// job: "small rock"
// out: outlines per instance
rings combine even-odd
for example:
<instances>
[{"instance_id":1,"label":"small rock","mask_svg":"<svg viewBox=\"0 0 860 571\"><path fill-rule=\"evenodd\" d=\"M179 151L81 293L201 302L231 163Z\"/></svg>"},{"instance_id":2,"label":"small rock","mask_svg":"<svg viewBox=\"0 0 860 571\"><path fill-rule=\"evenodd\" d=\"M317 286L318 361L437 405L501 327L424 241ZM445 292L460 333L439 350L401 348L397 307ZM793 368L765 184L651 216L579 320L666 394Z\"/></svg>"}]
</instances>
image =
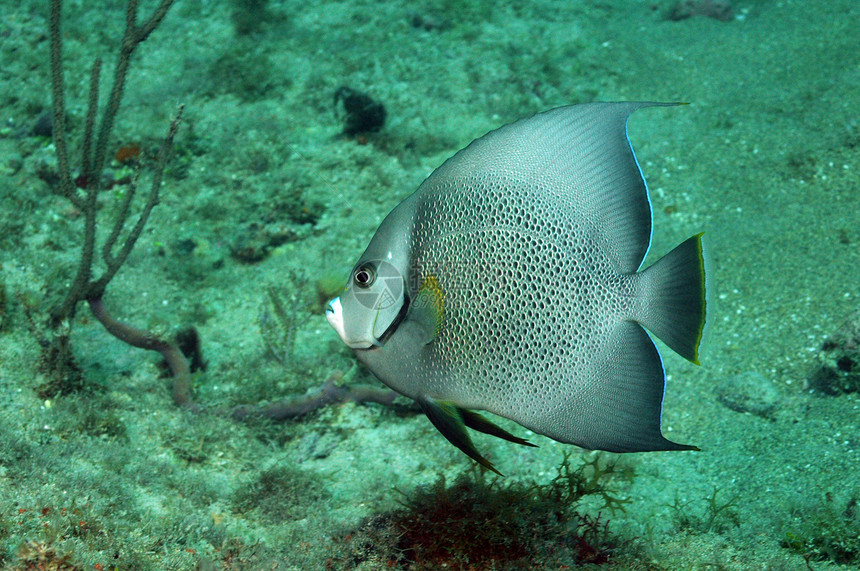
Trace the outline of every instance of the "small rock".
<instances>
[{"instance_id":1,"label":"small rock","mask_svg":"<svg viewBox=\"0 0 860 571\"><path fill-rule=\"evenodd\" d=\"M719 402L731 410L738 412L752 414L772 421L777 408L780 398L779 393L769 380L760 373L752 371L732 376L719 384L715 390Z\"/></svg>"},{"instance_id":2,"label":"small rock","mask_svg":"<svg viewBox=\"0 0 860 571\"><path fill-rule=\"evenodd\" d=\"M419 12L411 12L408 16L409 23L414 28L426 31L441 31L447 29L450 25L447 20L436 17L432 15L417 13Z\"/></svg>"},{"instance_id":3,"label":"small rock","mask_svg":"<svg viewBox=\"0 0 860 571\"><path fill-rule=\"evenodd\" d=\"M53 122L52 115L46 112L40 115L35 122L30 133L35 136L52 137L53 131Z\"/></svg>"},{"instance_id":4,"label":"small rock","mask_svg":"<svg viewBox=\"0 0 860 571\"><path fill-rule=\"evenodd\" d=\"M678 21L697 16L702 16L723 21L730 21L734 17L731 5L727 0L684 0L676 3L670 10L666 19L673 21Z\"/></svg>"},{"instance_id":5,"label":"small rock","mask_svg":"<svg viewBox=\"0 0 860 571\"><path fill-rule=\"evenodd\" d=\"M333 434L325 433L322 434L313 432L302 437L297 444L297 450L300 463L307 460L316 459L322 459L328 457L338 444L338 441Z\"/></svg>"},{"instance_id":6,"label":"small rock","mask_svg":"<svg viewBox=\"0 0 860 571\"><path fill-rule=\"evenodd\" d=\"M350 136L379 131L385 123L387 113L383 104L375 100L366 94L346 86L342 86L334 93L334 102L335 106L342 102L345 113L343 134Z\"/></svg>"}]
</instances>

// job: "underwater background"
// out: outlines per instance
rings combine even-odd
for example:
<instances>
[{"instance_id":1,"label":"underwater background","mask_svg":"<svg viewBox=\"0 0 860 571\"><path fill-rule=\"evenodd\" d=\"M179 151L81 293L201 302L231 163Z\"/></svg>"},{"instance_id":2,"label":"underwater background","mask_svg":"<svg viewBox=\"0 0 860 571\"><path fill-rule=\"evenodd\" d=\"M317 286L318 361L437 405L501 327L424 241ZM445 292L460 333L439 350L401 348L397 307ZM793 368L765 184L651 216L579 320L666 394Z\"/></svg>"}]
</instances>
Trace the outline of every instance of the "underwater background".
<instances>
[{"instance_id":1,"label":"underwater background","mask_svg":"<svg viewBox=\"0 0 860 571\"><path fill-rule=\"evenodd\" d=\"M128 346L108 334L82 303L73 321L53 330L43 325L74 277L83 237L82 212L55 191L57 161L52 139L48 1L0 1L0 569L566 569L583 564L618 569L860 569L860 42L860 4L855 0L424 2L179 0L134 56L109 150L109 189L99 195L102 239L139 163L143 189L179 103L186 107L158 203L135 248L103 296L114 317L165 336L193 327L200 339L190 407L176 407L159 355ZM704 231L710 263L709 327L697 367L663 349L667 378L662 425L668 439L698 445L701 452L595 453L551 441L500 418L500 425L540 446L532 449L478 435L476 445L506 476L479 473L468 458L442 438L411 401L356 402L384 387L362 368L324 319L325 303L339 291L382 218L452 153L493 128L543 110L572 103L617 100L685 101L689 106L645 110L631 117L629 134L651 193L655 228L647 266L690 235ZM71 161L77 166L93 60L103 58L101 100L106 100L126 17L124 1L75 2L63 6L62 37ZM67 334L80 375L73 384L46 369L39 338ZM144 0L138 10L143 21L157 2Z\"/></svg>"}]
</instances>

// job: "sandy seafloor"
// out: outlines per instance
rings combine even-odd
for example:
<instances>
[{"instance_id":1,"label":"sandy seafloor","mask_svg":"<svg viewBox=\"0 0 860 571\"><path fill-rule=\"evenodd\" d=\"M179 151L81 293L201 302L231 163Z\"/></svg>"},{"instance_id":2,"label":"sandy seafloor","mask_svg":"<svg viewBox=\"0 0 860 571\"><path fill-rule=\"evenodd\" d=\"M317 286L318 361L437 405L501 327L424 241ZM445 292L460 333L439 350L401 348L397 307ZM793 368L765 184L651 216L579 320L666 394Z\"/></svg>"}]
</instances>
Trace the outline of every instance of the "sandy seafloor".
<instances>
[{"instance_id":1,"label":"sandy seafloor","mask_svg":"<svg viewBox=\"0 0 860 571\"><path fill-rule=\"evenodd\" d=\"M200 333L209 370L194 376L194 402L211 407L281 399L319 386L337 370L350 382L372 383L323 317L324 281L343 280L384 216L446 158L477 136L516 118L565 104L596 100L685 100L690 106L644 110L630 120L630 136L651 190L655 231L647 265L691 234L705 231L712 269L711 327L697 368L663 348L668 377L662 429L673 440L698 444L702 452L633 454L624 458L635 471L634 481L612 483L631 502L608 519L619 544L608 567L648 569L847 569L860 567L860 435L860 394L823 396L807 384L820 346L860 304L860 5L856 0L737 0L728 22L702 16L670 22L668 1L538 2L269 2L240 35L233 14L238 3L180 0L135 57L111 149L138 143L147 153L156 148L179 102L187 109L161 200L130 259L107 290L106 302L119 319L163 332L193 324ZM155 355L128 347L108 335L82 305L73 324L73 347L88 387L79 394L40 399L39 347L27 326L21 300L29 300L42 320L73 274L81 237L82 219L38 174L56 163L52 142L31 132L39 117L50 109L47 2L1 0L0 5L0 278L6 294L0 332L0 567L29 569L39 548L76 569L325 569L330 558L342 568L385 569L383 561L349 559L344 535L365 517L399 507L400 493L468 470L470 461L441 437L424 416L376 405L337 404L294 421L268 426L176 409ZM124 2L72 2L65 7L63 37L72 148L76 150L84 120L89 69L95 57L105 58L102 92L106 94L124 21ZM566 450L580 450L531 434L539 448L525 448L478 435L476 445L513 481L548 483ZM295 350L286 366L267 355L259 323L269 285L297 301ZM332 98L342 84L367 92L384 103L389 114L384 129L361 140L345 137ZM710 523L706 498L715 491L732 505ZM819 546L836 543L855 549L842 563ZM105 217L119 194L111 190L101 198ZM250 262L238 252L261 252L262 260ZM767 416L748 412L770 406Z\"/></svg>"}]
</instances>

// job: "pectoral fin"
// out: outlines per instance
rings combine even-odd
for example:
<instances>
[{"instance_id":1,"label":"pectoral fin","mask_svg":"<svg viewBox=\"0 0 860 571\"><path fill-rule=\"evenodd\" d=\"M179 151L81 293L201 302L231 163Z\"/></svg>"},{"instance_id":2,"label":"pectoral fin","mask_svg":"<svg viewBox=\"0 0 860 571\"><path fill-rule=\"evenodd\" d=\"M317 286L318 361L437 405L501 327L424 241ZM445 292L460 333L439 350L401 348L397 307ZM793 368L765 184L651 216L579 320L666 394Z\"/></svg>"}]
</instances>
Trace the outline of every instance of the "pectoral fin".
<instances>
[{"instance_id":1,"label":"pectoral fin","mask_svg":"<svg viewBox=\"0 0 860 571\"><path fill-rule=\"evenodd\" d=\"M409 317L418 324L423 333L423 340L425 344L431 343L439 334L443 326L445 311L445 297L441 286L435 276L431 275L424 279L416 297L412 302L409 312Z\"/></svg>"}]
</instances>

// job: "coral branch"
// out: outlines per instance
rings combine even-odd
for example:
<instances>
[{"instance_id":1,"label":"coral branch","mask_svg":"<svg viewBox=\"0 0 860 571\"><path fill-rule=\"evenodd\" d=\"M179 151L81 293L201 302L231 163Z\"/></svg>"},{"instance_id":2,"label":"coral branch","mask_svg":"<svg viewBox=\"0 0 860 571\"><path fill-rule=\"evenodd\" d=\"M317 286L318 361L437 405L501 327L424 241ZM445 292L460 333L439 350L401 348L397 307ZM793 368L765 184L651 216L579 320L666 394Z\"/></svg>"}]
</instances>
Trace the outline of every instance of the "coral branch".
<instances>
[{"instance_id":1,"label":"coral branch","mask_svg":"<svg viewBox=\"0 0 860 571\"><path fill-rule=\"evenodd\" d=\"M82 163L81 172L84 180L90 180L93 178L92 167L92 161L93 143L92 138L98 110L98 104L101 64L101 59L97 58L94 63L91 73L88 107L84 133L84 139L82 145Z\"/></svg>"},{"instance_id":2,"label":"coral branch","mask_svg":"<svg viewBox=\"0 0 860 571\"><path fill-rule=\"evenodd\" d=\"M176 114L172 121L167 135L162 144L153 178L149 195L134 227L130 232L118 253L114 257L111 253L121 230L124 219L128 212L127 204L130 200L124 202L111 234L104 244L102 252L107 268L103 275L97 280L91 283L87 292L87 297L101 297L106 287L126 260L145 226L153 208L158 204L162 176L173 146L173 142L183 114L184 106L180 105ZM132 194L136 191L136 180L128 192Z\"/></svg>"},{"instance_id":3,"label":"coral branch","mask_svg":"<svg viewBox=\"0 0 860 571\"><path fill-rule=\"evenodd\" d=\"M109 314L101 298L87 299L92 313L110 334L128 344L135 347L159 352L165 359L173 375L173 384L172 395L175 404L181 406L190 403L190 371L186 359L177 346L154 335L150 332L130 326L115 319Z\"/></svg>"},{"instance_id":4,"label":"coral branch","mask_svg":"<svg viewBox=\"0 0 860 571\"><path fill-rule=\"evenodd\" d=\"M136 27L137 5L137 0L130 0L126 11L126 29L121 44L114 75L114 80L106 108L103 113L98 135L96 139L93 172L95 176L99 177L107 158L107 145L124 92L125 82L133 53L137 48L161 22L175 0L163 0L146 24L141 28Z\"/></svg>"},{"instance_id":5,"label":"coral branch","mask_svg":"<svg viewBox=\"0 0 860 571\"><path fill-rule=\"evenodd\" d=\"M338 386L334 384L331 377L320 387L305 395L283 400L263 406L249 405L242 405L232 408L229 415L236 420L244 420L251 416L261 416L277 421L281 421L302 416L325 406L339 402L376 403L388 406L392 405L397 394L393 391L366 385Z\"/></svg>"},{"instance_id":6,"label":"coral branch","mask_svg":"<svg viewBox=\"0 0 860 571\"><path fill-rule=\"evenodd\" d=\"M139 171L129 187L107 237L102 243L101 254L106 267L101 276L93 280L93 268L97 239L98 196L103 187L102 174L107 158L107 147L121 102L133 52L162 21L175 0L163 0L142 27L136 26L138 0L129 0L126 12L126 28L121 44L108 101L98 121L101 61L97 59L92 66L87 113L81 151L81 175L73 180L69 158L65 119L65 95L63 71L61 22L62 0L51 0L50 29L50 51L53 106L53 133L57 157L61 193L83 212L84 218L83 242L75 276L62 302L52 309L48 325L54 333L50 340L38 337L43 348L42 368L50 373L60 388L56 393L63 393L66 386L79 386L80 372L75 365L69 342L70 327L79 302L86 300L93 314L112 335L132 346L157 351L164 357L174 376L173 399L178 406L190 403L190 371L187 361L177 346L148 332L117 321L108 313L102 300L106 287L126 261L147 223L152 210L158 202L163 175L182 116L183 106L179 107L159 151L148 196L132 229L121 239L139 181Z\"/></svg>"}]
</instances>

